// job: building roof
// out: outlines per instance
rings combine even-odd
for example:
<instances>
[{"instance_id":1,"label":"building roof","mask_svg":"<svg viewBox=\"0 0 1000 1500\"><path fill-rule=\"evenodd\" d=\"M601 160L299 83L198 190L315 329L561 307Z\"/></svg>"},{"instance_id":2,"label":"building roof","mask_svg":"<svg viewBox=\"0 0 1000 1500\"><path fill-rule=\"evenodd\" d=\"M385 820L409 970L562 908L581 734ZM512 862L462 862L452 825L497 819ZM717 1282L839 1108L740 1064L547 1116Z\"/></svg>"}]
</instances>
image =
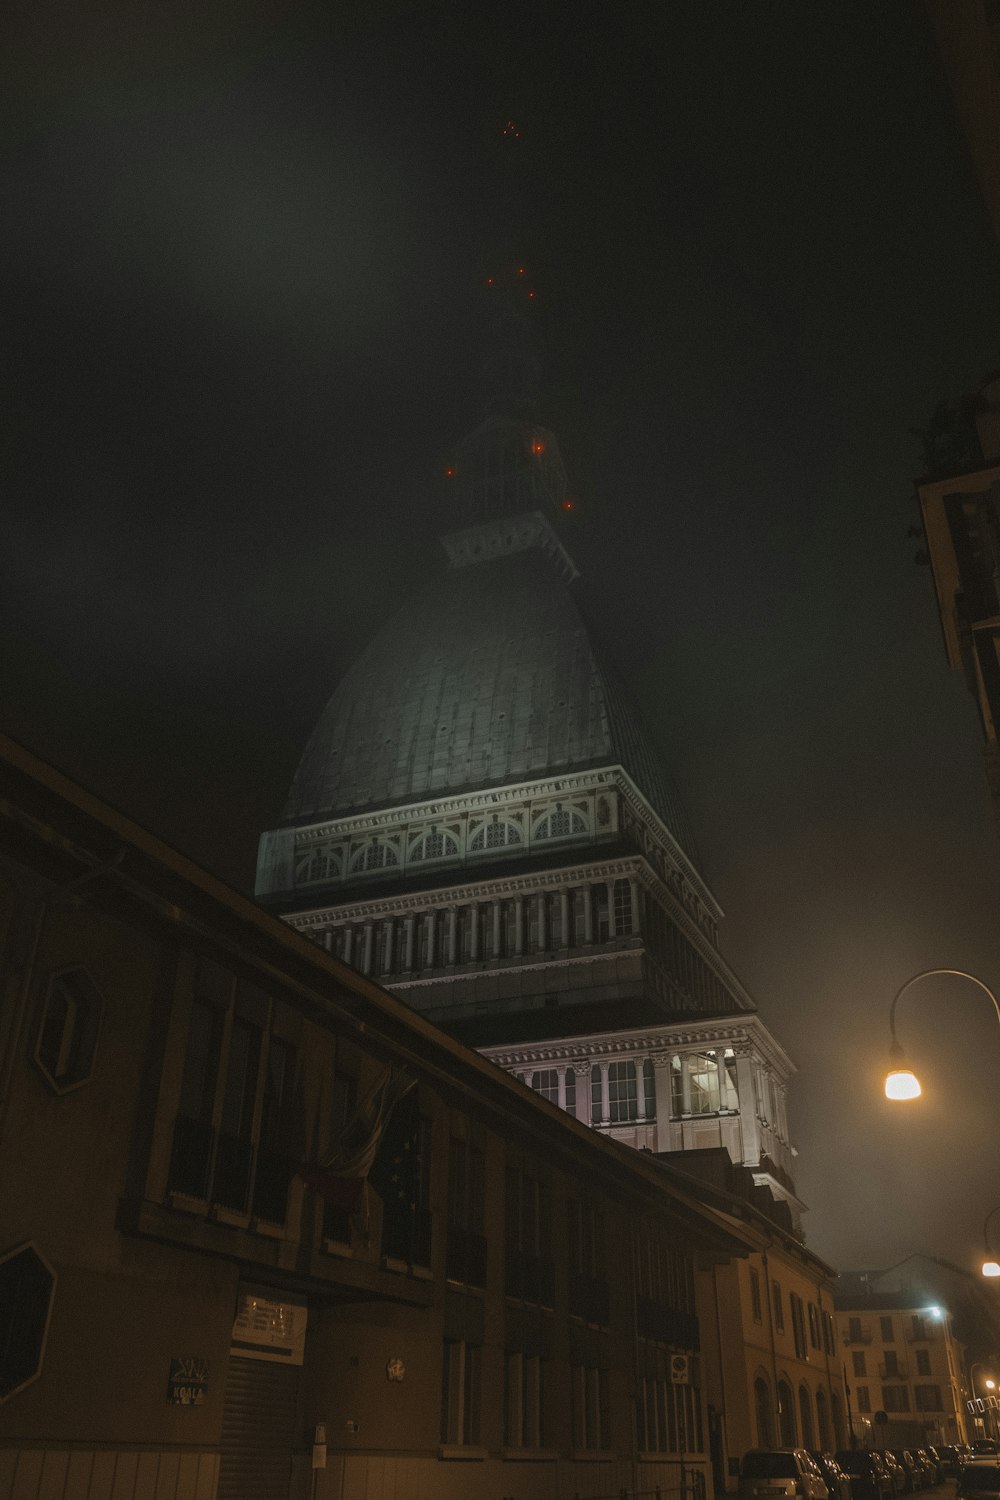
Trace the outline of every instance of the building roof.
<instances>
[{"instance_id":1,"label":"building roof","mask_svg":"<svg viewBox=\"0 0 1000 1500\"><path fill-rule=\"evenodd\" d=\"M533 549L435 575L384 625L331 697L296 769L283 820L297 824L402 804L435 795L452 795L610 764L622 765L686 853L693 856L693 843L679 799L669 782L634 700L600 651L565 582L543 552Z\"/></svg>"}]
</instances>

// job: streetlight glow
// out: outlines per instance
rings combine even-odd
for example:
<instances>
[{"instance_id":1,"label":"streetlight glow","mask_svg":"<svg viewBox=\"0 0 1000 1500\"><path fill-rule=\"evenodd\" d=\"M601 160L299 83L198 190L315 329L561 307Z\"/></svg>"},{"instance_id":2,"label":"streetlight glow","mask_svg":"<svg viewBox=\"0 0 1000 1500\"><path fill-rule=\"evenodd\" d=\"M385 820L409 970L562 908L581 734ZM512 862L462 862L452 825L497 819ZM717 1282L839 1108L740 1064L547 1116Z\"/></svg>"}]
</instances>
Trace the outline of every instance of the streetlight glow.
<instances>
[{"instance_id":1,"label":"streetlight glow","mask_svg":"<svg viewBox=\"0 0 1000 1500\"><path fill-rule=\"evenodd\" d=\"M981 1271L983 1276L988 1277L1000 1277L1000 1263L994 1260L986 1260L982 1265Z\"/></svg>"},{"instance_id":2,"label":"streetlight glow","mask_svg":"<svg viewBox=\"0 0 1000 1500\"><path fill-rule=\"evenodd\" d=\"M894 1101L907 1100L919 1097L922 1092L921 1085L915 1074L910 1069L898 1069L892 1071L886 1076L884 1088L886 1098Z\"/></svg>"}]
</instances>

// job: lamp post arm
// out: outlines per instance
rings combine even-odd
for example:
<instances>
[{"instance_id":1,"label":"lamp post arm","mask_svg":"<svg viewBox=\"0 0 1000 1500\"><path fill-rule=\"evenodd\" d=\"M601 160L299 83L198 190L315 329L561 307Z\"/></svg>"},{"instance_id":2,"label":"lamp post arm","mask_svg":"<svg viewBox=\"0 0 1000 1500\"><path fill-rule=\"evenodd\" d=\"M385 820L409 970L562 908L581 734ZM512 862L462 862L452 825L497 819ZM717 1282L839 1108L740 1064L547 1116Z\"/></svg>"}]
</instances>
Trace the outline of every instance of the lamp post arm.
<instances>
[{"instance_id":1,"label":"lamp post arm","mask_svg":"<svg viewBox=\"0 0 1000 1500\"><path fill-rule=\"evenodd\" d=\"M891 1045L897 1052L901 1050L898 1043L895 1024L895 1013L898 1002L902 996L912 985L926 977L939 976L952 976L966 978L978 986L989 998L994 1008L999 1023L1000 1021L1000 1002L989 987L981 980L967 971L950 968L935 968L920 972L907 980L897 991L891 1003L889 1019L890 1023Z\"/></svg>"}]
</instances>

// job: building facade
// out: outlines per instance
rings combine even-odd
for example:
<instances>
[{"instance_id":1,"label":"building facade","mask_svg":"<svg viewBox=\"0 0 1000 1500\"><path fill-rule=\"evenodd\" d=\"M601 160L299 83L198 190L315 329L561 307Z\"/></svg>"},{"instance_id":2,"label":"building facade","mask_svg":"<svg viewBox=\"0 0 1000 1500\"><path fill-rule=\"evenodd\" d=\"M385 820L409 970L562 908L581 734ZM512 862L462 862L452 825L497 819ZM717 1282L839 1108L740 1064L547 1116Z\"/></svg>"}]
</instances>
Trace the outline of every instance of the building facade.
<instances>
[{"instance_id":1,"label":"building facade","mask_svg":"<svg viewBox=\"0 0 1000 1500\"><path fill-rule=\"evenodd\" d=\"M558 1109L338 960L204 873L8 741L0 741L0 1399L1 1500L292 1500L361 1500L375 1492L417 1499L591 1496L655 1490L692 1500L713 1490L705 1375L721 1322L703 1269L750 1252L753 1238L690 1180L651 1155L630 1150Z\"/></svg>"},{"instance_id":2,"label":"building facade","mask_svg":"<svg viewBox=\"0 0 1000 1500\"><path fill-rule=\"evenodd\" d=\"M882 1291L868 1295L839 1291L836 1298L836 1327L851 1398L851 1422L855 1438L861 1446L912 1447L926 1444L964 1442L968 1438L962 1373L964 1357L946 1308L915 1298L912 1293Z\"/></svg>"}]
</instances>

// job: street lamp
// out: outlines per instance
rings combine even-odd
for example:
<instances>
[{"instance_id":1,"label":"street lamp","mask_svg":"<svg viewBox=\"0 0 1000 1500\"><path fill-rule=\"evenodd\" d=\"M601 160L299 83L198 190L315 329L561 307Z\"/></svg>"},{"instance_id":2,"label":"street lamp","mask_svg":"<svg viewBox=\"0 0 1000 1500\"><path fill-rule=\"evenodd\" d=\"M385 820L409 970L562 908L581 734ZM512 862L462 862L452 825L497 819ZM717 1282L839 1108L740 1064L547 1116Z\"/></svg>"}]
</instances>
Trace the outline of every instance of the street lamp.
<instances>
[{"instance_id":1,"label":"street lamp","mask_svg":"<svg viewBox=\"0 0 1000 1500\"><path fill-rule=\"evenodd\" d=\"M984 1222L983 1233L986 1258L981 1265L981 1271L984 1277L1000 1277L1000 1264L993 1256L988 1234L989 1224L994 1214L1000 1211L1000 1204L989 1211Z\"/></svg>"},{"instance_id":2,"label":"street lamp","mask_svg":"<svg viewBox=\"0 0 1000 1500\"><path fill-rule=\"evenodd\" d=\"M903 1065L904 1054L896 1036L895 1019L896 1006L901 997L912 985L926 977L949 975L970 980L986 993L994 1007L999 1022L1000 1020L1000 1002L985 983L966 971L949 968L935 968L915 974L903 984L893 998L890 1010L890 1033L891 1041L889 1055L892 1066L885 1080L885 1096L894 1101L914 1099L922 1093L921 1086L913 1071ZM1000 1264L997 1270L986 1274L1000 1275Z\"/></svg>"}]
</instances>

